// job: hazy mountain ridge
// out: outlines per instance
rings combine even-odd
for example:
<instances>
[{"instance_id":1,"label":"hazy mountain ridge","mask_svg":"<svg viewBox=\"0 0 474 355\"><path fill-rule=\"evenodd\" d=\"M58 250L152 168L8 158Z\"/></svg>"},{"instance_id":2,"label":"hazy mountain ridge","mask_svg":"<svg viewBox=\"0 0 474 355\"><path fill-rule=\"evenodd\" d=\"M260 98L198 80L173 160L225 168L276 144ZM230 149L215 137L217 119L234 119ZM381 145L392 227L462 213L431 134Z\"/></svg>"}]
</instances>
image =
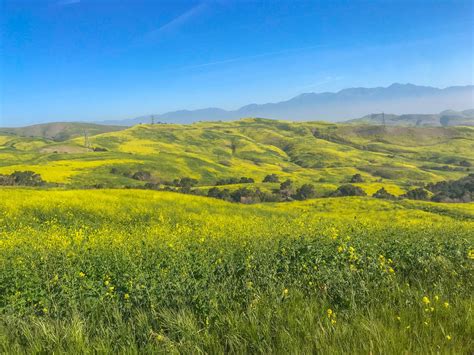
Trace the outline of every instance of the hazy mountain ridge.
<instances>
[{"instance_id":1,"label":"hazy mountain ridge","mask_svg":"<svg viewBox=\"0 0 474 355\"><path fill-rule=\"evenodd\" d=\"M421 127L425 126L434 127L457 126L474 126L474 109L471 109L462 111L447 110L443 111L438 114L404 114L400 115L379 113L374 114L370 114L360 118L346 121L346 123L376 125L403 126L414 126Z\"/></svg>"},{"instance_id":2,"label":"hazy mountain ridge","mask_svg":"<svg viewBox=\"0 0 474 355\"><path fill-rule=\"evenodd\" d=\"M142 116L134 119L99 122L107 124L133 125L139 123L150 123L152 119L156 122L183 123L189 123L200 121L232 120L244 117L265 117L299 121L320 120L333 122L359 118L370 112L390 112L397 115L401 115L410 112L417 114L435 114L447 108L460 111L474 106L474 85L448 87L443 89L432 87L396 83L386 87L364 88L348 88L335 93L330 92L316 93L304 93L285 101L275 103L255 104L246 105L236 110L226 110L218 108L206 108L195 110L179 110L162 114Z\"/></svg>"}]
</instances>

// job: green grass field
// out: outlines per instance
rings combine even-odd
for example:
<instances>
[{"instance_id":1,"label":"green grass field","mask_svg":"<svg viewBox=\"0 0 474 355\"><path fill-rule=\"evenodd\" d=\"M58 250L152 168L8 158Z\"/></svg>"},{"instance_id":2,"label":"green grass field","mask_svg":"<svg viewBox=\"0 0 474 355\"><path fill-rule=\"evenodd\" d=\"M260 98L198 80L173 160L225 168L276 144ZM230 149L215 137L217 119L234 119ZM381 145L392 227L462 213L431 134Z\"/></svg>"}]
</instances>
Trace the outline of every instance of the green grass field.
<instances>
[{"instance_id":1,"label":"green grass field","mask_svg":"<svg viewBox=\"0 0 474 355\"><path fill-rule=\"evenodd\" d=\"M411 201L383 201L371 198L329 198L287 203L245 205L174 193L134 190L115 190L73 191L6 188L0 191L0 351L7 353L97 352L208 353L230 352L235 353L442 353L471 354L473 349L474 204L447 204Z\"/></svg>"},{"instance_id":2,"label":"green grass field","mask_svg":"<svg viewBox=\"0 0 474 355\"><path fill-rule=\"evenodd\" d=\"M244 204L172 192L137 189L147 184L189 177L199 180L197 188L206 192L220 179L248 177L256 182L220 186L230 190L247 187L270 191L281 184L261 182L268 173L293 180L296 186L313 183L317 196L327 195L359 173L364 181L356 184L370 196L382 187L397 196L426 183L459 179L469 174L474 163L474 129L466 127L425 128L330 124L322 122L288 122L259 119L247 119L230 122L204 122L187 125L138 125L131 128L88 126L90 147L86 147L82 134L86 126L71 124L44 125L0 133L0 174L31 170L49 183L36 188L0 187L0 353L249 353L472 354L474 327L474 203L437 203L403 199L385 200L369 197L319 198L292 202ZM144 181L131 178L138 171L151 173Z\"/></svg>"},{"instance_id":3,"label":"green grass field","mask_svg":"<svg viewBox=\"0 0 474 355\"><path fill-rule=\"evenodd\" d=\"M28 137L5 133L0 136L0 174L9 174L16 170L31 170L40 174L44 180L74 188L101 184L106 187L139 186L145 184L126 175L138 171L149 171L155 181L171 180L185 176L199 179L199 185L212 185L217 179L247 176L260 183L266 174L275 173L283 179L290 178L298 184L309 183L315 184L322 191L335 188L342 183L348 182L352 175L360 173L366 182L362 187L370 194L375 189L373 185L382 183L398 195L415 185L443 180L460 178L468 174L468 168L459 165L463 161L474 166L474 160L471 153L474 149L474 129L469 127L425 128L341 125L318 122L289 122L260 119L245 119L231 122L207 122L184 125L161 124L153 125L138 125L124 130L102 133L97 127L90 129L90 147L107 149L101 153L86 150L80 127L67 127L56 135L70 136L72 131L78 133L68 140L56 141L43 137Z\"/></svg>"}]
</instances>

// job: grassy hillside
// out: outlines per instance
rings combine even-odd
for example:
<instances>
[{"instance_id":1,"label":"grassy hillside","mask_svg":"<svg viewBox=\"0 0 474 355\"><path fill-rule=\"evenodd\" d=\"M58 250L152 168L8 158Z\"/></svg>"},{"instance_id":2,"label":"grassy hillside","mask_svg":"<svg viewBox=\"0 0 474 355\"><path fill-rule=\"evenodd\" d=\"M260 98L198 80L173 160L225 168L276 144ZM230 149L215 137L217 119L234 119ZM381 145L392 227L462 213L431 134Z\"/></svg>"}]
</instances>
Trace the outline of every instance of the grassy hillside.
<instances>
[{"instance_id":1,"label":"grassy hillside","mask_svg":"<svg viewBox=\"0 0 474 355\"><path fill-rule=\"evenodd\" d=\"M355 173L360 173L366 181L359 185L370 193L382 184L396 195L417 184L459 178L468 174L469 168L460 163L474 164L472 153L474 149L474 130L468 127L422 128L330 124L321 122L296 123L261 119L245 119L231 122L210 122L187 125L158 124L154 125L138 125L124 130L99 134L90 137L91 148L105 150L100 152L85 148L82 136L59 142L44 138L20 137L16 135L4 134L0 136L0 173L10 173L16 170L31 170L40 174L47 181L74 187L89 186L100 184L111 187L136 186L143 185L147 181L137 181L130 177L136 171L147 171L151 173L151 181L167 181L186 176L198 179L201 186L211 185L221 178L248 176L260 183L266 174L275 173L283 179L290 178L299 183L315 183L320 191L328 191L349 180Z\"/></svg>"},{"instance_id":2,"label":"grassy hillside","mask_svg":"<svg viewBox=\"0 0 474 355\"><path fill-rule=\"evenodd\" d=\"M474 323L472 318L474 209L472 204L441 204L407 201L384 201L368 198L334 198L281 204L241 205L200 197L142 190L40 191L9 188L0 190L0 220L2 227L0 252L0 351L7 353L99 352L208 353L466 353L473 349L472 334Z\"/></svg>"},{"instance_id":3,"label":"grassy hillside","mask_svg":"<svg viewBox=\"0 0 474 355\"><path fill-rule=\"evenodd\" d=\"M0 128L0 134L11 134L26 137L44 138L56 141L63 141L77 137L84 137L84 131L90 136L108 132L118 131L127 128L123 126L102 125L90 123L76 122L54 122L50 123L40 124L17 128Z\"/></svg>"},{"instance_id":4,"label":"grassy hillside","mask_svg":"<svg viewBox=\"0 0 474 355\"><path fill-rule=\"evenodd\" d=\"M438 114L405 114L401 115L387 114L379 113L381 114L371 114L360 118L347 121L347 123L360 124L380 125L397 126L435 127L448 126L474 126L474 109L460 111L446 110Z\"/></svg>"}]
</instances>

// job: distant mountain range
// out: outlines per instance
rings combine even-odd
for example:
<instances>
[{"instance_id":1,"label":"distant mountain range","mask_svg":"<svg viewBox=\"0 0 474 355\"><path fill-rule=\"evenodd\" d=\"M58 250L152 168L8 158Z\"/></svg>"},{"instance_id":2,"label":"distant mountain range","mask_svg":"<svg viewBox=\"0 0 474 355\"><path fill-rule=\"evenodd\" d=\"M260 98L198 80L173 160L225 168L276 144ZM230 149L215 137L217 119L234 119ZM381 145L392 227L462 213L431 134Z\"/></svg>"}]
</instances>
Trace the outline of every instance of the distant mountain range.
<instances>
[{"instance_id":1,"label":"distant mountain range","mask_svg":"<svg viewBox=\"0 0 474 355\"><path fill-rule=\"evenodd\" d=\"M435 114L447 108L459 111L474 107L474 85L449 87L442 89L431 87L396 83L387 87L365 88L348 88L335 93L328 92L320 93L305 93L288 100L276 103L246 105L236 110L226 110L218 108L207 108L195 110L181 110L160 114L144 116L132 119L98 122L103 124L132 125L139 123L161 122L170 123L189 123L200 121L232 120L244 117L260 117L300 121L313 121L317 120L334 122L357 118L372 112L389 112L396 115L400 115L409 112L416 114Z\"/></svg>"},{"instance_id":2,"label":"distant mountain range","mask_svg":"<svg viewBox=\"0 0 474 355\"><path fill-rule=\"evenodd\" d=\"M420 127L427 126L431 127L450 126L474 126L474 109L461 111L447 110L443 111L438 114L406 114L400 115L379 113L367 115L361 118L346 121L346 123L377 125L400 126L411 126Z\"/></svg>"}]
</instances>

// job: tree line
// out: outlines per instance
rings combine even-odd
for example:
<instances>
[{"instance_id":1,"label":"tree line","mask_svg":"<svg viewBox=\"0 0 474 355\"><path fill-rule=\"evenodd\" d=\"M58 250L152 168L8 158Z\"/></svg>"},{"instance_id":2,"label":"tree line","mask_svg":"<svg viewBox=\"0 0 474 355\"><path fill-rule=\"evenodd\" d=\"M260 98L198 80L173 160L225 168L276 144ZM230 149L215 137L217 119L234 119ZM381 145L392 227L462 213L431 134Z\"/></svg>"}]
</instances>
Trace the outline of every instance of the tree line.
<instances>
[{"instance_id":1,"label":"tree line","mask_svg":"<svg viewBox=\"0 0 474 355\"><path fill-rule=\"evenodd\" d=\"M188 194L201 195L233 202L244 203L273 202L281 202L297 200L305 200L318 197L366 196L365 191L352 183L365 182L360 174L356 174L351 177L350 182L342 185L330 193L318 194L315 185L308 183L297 186L290 178L280 182L280 176L274 174L268 174L263 178L262 183L279 183L279 187L266 192L257 187L255 188L242 187L232 190L218 186L237 184L250 184L255 182L254 178L244 177L238 178L234 177L220 179L215 182L214 186L207 190L196 187L200 183L197 179L189 177L183 177L159 183L147 181L141 188L148 189L178 192ZM374 193L372 197L389 200L408 199L438 202L455 202L462 203L474 201L474 173L460 179L427 184L411 190L400 196L396 196L390 193L383 187ZM29 171L16 171L8 175L0 173L0 186L41 186L52 185L46 183L39 174ZM151 180L152 176L150 172L138 171L134 173L125 173L129 177L141 181ZM103 188L102 184L96 184L92 188ZM111 173L119 173L114 167ZM125 188L138 188L135 186L125 186Z\"/></svg>"}]
</instances>

